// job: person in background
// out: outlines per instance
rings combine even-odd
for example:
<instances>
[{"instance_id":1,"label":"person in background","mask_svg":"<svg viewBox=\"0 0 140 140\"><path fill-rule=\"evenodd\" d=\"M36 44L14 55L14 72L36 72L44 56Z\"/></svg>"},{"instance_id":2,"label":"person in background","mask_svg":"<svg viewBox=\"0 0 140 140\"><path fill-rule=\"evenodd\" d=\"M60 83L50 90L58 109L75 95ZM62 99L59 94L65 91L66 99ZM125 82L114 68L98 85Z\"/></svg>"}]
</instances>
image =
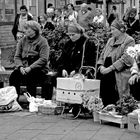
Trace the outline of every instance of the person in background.
<instances>
[{"instance_id":1,"label":"person in background","mask_svg":"<svg viewBox=\"0 0 140 140\"><path fill-rule=\"evenodd\" d=\"M53 24L49 19L48 21L49 17L48 18L46 14L42 14L44 15L39 16L39 19L42 31L47 29L50 30L55 30L53 29L55 28Z\"/></svg>"},{"instance_id":2,"label":"person in background","mask_svg":"<svg viewBox=\"0 0 140 140\"><path fill-rule=\"evenodd\" d=\"M21 39L17 45L16 51L14 59L16 68L15 69L11 74L9 80L10 86L15 86L15 87L17 91L18 95L20 95L20 85L22 84L26 86L27 86L27 92L28 92L33 96L35 97L36 95L36 87L39 82L42 87L42 92L41 97L47 99L47 100L51 100L51 94L48 93L51 93L47 91L49 90L48 82L46 79L46 75L48 72L48 60L49 56L50 48L47 41L44 37L41 36L41 29L39 23L35 21L31 20L32 21L27 21L24 26L25 30L25 36Z\"/></svg>"},{"instance_id":3,"label":"person in background","mask_svg":"<svg viewBox=\"0 0 140 140\"><path fill-rule=\"evenodd\" d=\"M128 14L127 18L125 19L124 17L123 19L127 27L127 31L126 32L131 36L140 32L140 26L139 19L136 18L137 13L137 9L134 7L135 8L131 8L128 12L127 14Z\"/></svg>"},{"instance_id":4,"label":"person in background","mask_svg":"<svg viewBox=\"0 0 140 140\"><path fill-rule=\"evenodd\" d=\"M20 8L20 13L16 15L14 22L13 28L12 29L12 33L16 41L17 40L18 40L23 37L24 33L24 25L26 21L33 20L33 17L28 14L28 10L26 6L24 5L23 4Z\"/></svg>"},{"instance_id":5,"label":"person in background","mask_svg":"<svg viewBox=\"0 0 140 140\"><path fill-rule=\"evenodd\" d=\"M114 5L113 5L110 13L107 20L109 24L110 27L112 23L115 19L118 20L119 20L119 16L117 12L117 7Z\"/></svg>"},{"instance_id":6,"label":"person in background","mask_svg":"<svg viewBox=\"0 0 140 140\"><path fill-rule=\"evenodd\" d=\"M140 101L140 97L139 93L140 89L140 53L138 57L136 61L135 59L132 67L131 70L131 76L129 80L130 88L130 92L133 97L138 101Z\"/></svg>"},{"instance_id":7,"label":"person in background","mask_svg":"<svg viewBox=\"0 0 140 140\"><path fill-rule=\"evenodd\" d=\"M74 20L77 21L78 15L78 13L75 9L73 5L74 4L69 3L67 6L68 12L68 19L70 22Z\"/></svg>"},{"instance_id":8,"label":"person in background","mask_svg":"<svg viewBox=\"0 0 140 140\"><path fill-rule=\"evenodd\" d=\"M98 68L98 74L97 79L99 79L101 80L100 87L100 97L102 98L104 106L106 106L109 104L116 104L117 101L121 98L123 94L129 94L129 90L130 92L128 81L131 74L130 73L130 69L133 63L133 61L131 57L125 53L127 48L130 46L133 46L135 43L134 39L127 34L125 30L126 30L125 26L122 21L114 20L112 24L111 25L111 30L112 36L108 41L100 56L97 64Z\"/></svg>"},{"instance_id":9,"label":"person in background","mask_svg":"<svg viewBox=\"0 0 140 140\"><path fill-rule=\"evenodd\" d=\"M78 13L78 17L77 20L79 25L80 23L80 27L81 26L86 30L87 30L91 27L89 27L89 23L92 23L93 17L92 19L92 14L91 10L88 9L88 5L86 3L82 3L84 4L81 4L80 9Z\"/></svg>"},{"instance_id":10,"label":"person in background","mask_svg":"<svg viewBox=\"0 0 140 140\"><path fill-rule=\"evenodd\" d=\"M104 17L102 13L102 10L98 8L96 10L96 15L93 19L93 23L103 23L104 21Z\"/></svg>"},{"instance_id":11,"label":"person in background","mask_svg":"<svg viewBox=\"0 0 140 140\"><path fill-rule=\"evenodd\" d=\"M50 11L49 10L53 8L53 4L52 3L48 3L48 5L46 13Z\"/></svg>"},{"instance_id":12,"label":"person in background","mask_svg":"<svg viewBox=\"0 0 140 140\"><path fill-rule=\"evenodd\" d=\"M64 19L62 15L62 10L60 9L55 9L55 16L53 20L56 26L60 26L59 25L63 26L64 24Z\"/></svg>"}]
</instances>

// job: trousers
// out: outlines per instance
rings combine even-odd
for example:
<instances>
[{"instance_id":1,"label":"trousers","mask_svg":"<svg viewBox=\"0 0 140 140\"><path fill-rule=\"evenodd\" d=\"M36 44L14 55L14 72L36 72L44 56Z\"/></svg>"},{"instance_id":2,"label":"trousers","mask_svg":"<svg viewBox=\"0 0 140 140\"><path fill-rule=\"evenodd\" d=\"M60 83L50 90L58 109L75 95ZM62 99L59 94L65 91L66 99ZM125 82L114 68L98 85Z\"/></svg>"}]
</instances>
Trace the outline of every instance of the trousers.
<instances>
[{"instance_id":1,"label":"trousers","mask_svg":"<svg viewBox=\"0 0 140 140\"><path fill-rule=\"evenodd\" d=\"M51 100L53 91L53 85L49 82L48 81L48 75L45 73L41 71L37 70L32 70L27 74L25 75L21 74L20 70L19 69L15 69L11 74L9 80L9 82L10 86L14 86L16 89L19 96L20 94L20 86L23 85L27 87L27 92L28 92L33 96L35 97L36 95L36 88L38 85L42 87L41 97L46 99L47 100Z\"/></svg>"}]
</instances>

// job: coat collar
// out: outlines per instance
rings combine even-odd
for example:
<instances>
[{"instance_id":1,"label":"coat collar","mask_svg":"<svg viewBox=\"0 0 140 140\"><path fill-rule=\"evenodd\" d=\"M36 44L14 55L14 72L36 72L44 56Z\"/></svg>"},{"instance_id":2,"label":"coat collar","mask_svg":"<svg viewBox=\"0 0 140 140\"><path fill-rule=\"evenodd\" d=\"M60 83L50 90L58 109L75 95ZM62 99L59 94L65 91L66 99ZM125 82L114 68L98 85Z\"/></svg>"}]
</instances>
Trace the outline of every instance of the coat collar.
<instances>
[{"instance_id":1,"label":"coat collar","mask_svg":"<svg viewBox=\"0 0 140 140\"><path fill-rule=\"evenodd\" d=\"M116 45L120 45L123 44L127 36L127 34L124 34L123 36L116 41L115 42L115 38L113 36L111 43L112 46Z\"/></svg>"}]
</instances>

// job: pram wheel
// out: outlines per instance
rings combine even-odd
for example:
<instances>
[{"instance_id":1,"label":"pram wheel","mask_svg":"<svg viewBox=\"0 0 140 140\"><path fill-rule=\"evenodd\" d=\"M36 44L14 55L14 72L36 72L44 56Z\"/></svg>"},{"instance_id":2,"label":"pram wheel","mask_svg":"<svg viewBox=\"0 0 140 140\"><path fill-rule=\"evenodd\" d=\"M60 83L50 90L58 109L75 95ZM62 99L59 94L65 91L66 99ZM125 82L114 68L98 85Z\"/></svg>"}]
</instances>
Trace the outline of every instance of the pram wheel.
<instances>
[{"instance_id":1,"label":"pram wheel","mask_svg":"<svg viewBox=\"0 0 140 140\"><path fill-rule=\"evenodd\" d=\"M72 113L75 119L80 115L81 111L81 105L75 104L73 105L71 106L73 106L72 109Z\"/></svg>"}]
</instances>

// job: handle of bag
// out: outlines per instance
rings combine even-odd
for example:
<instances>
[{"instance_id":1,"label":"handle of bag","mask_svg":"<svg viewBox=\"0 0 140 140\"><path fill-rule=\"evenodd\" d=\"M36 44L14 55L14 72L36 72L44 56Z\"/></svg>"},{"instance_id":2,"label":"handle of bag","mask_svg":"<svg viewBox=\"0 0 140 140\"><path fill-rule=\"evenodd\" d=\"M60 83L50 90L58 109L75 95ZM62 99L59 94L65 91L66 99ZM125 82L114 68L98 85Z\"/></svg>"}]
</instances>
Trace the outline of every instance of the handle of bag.
<instances>
[{"instance_id":1,"label":"handle of bag","mask_svg":"<svg viewBox=\"0 0 140 140\"><path fill-rule=\"evenodd\" d=\"M73 78L78 79L84 79L85 77L83 74L79 73L78 73L74 75Z\"/></svg>"},{"instance_id":2,"label":"handle of bag","mask_svg":"<svg viewBox=\"0 0 140 140\"><path fill-rule=\"evenodd\" d=\"M96 42L97 47L96 54L95 66L94 71L95 69L94 76L96 80L97 72L97 63L99 55L99 47L100 49L99 40L98 39L94 37L94 41L95 39L97 43ZM83 67L84 60L85 50L86 43L88 39L89 38L87 38L84 43L83 46L83 51L82 56L81 67ZM93 39L93 38L92 37L92 39Z\"/></svg>"},{"instance_id":3,"label":"handle of bag","mask_svg":"<svg viewBox=\"0 0 140 140\"><path fill-rule=\"evenodd\" d=\"M24 93L24 95L27 99L30 103L31 96L32 97L29 92L25 92L27 93Z\"/></svg>"},{"instance_id":4,"label":"handle of bag","mask_svg":"<svg viewBox=\"0 0 140 140\"><path fill-rule=\"evenodd\" d=\"M82 70L86 70L86 73L88 69L93 70L93 75L92 73L93 77L92 75L93 80L95 77L96 69L94 67L90 66L83 66L79 69L79 73L83 75L82 72ZM90 72L90 71L89 70L89 72Z\"/></svg>"}]
</instances>

